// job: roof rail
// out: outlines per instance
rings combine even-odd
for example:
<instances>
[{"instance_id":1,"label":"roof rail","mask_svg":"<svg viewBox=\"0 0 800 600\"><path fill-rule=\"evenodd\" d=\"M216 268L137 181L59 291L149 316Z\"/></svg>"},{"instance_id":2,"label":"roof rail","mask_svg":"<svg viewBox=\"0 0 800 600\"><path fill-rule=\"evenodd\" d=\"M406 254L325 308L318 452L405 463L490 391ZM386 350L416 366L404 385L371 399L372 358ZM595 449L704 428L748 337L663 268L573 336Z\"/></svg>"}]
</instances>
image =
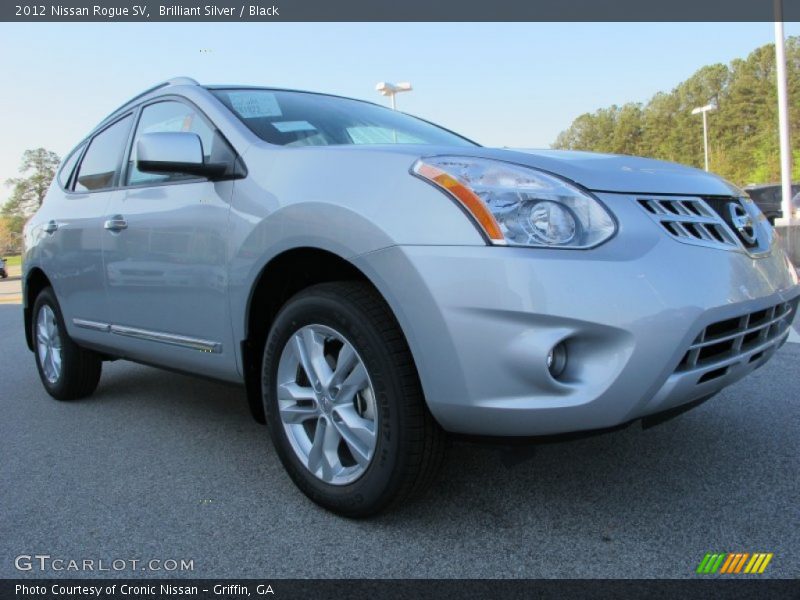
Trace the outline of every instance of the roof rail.
<instances>
[{"instance_id":1,"label":"roof rail","mask_svg":"<svg viewBox=\"0 0 800 600\"><path fill-rule=\"evenodd\" d=\"M200 85L198 81L190 77L184 76L177 76L166 81L164 84L169 85Z\"/></svg>"},{"instance_id":2,"label":"roof rail","mask_svg":"<svg viewBox=\"0 0 800 600\"><path fill-rule=\"evenodd\" d=\"M109 114L101 123L102 125L118 112L139 99L159 89L170 86L177 85L200 85L195 79L184 76L178 76L162 82L149 88L125 102Z\"/></svg>"}]
</instances>

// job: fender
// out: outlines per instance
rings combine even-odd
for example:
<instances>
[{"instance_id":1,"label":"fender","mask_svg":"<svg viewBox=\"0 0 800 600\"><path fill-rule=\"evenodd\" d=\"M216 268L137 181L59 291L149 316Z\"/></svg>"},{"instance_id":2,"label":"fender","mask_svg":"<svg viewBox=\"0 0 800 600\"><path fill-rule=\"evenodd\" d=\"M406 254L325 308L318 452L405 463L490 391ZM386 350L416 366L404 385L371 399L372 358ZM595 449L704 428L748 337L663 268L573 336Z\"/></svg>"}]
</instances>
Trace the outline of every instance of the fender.
<instances>
[{"instance_id":1,"label":"fender","mask_svg":"<svg viewBox=\"0 0 800 600\"><path fill-rule=\"evenodd\" d=\"M247 337L249 313L254 292L263 272L274 259L288 251L303 248L322 250L352 263L354 258L362 254L393 245L392 240L375 224L355 212L337 205L319 202L293 204L280 209L260 222L241 243L230 263L229 298L234 339L243 340ZM336 231L347 231L347 235L331 235ZM232 222L232 230L236 230L237 224ZM241 369L241 357L236 358ZM232 219L236 219L238 214L234 211Z\"/></svg>"}]
</instances>

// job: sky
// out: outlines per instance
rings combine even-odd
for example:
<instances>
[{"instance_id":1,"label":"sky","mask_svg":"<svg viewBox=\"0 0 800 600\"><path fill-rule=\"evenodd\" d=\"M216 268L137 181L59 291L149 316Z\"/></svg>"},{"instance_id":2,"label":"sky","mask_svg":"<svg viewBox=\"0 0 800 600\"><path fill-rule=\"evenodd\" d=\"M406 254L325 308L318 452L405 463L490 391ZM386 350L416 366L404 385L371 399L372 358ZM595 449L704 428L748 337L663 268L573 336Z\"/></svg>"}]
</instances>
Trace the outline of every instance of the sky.
<instances>
[{"instance_id":1,"label":"sky","mask_svg":"<svg viewBox=\"0 0 800 600\"><path fill-rule=\"evenodd\" d=\"M16 175L24 149L42 146L63 156L98 122L126 100L158 82L183 74L204 83L262 85L320 91L385 103L389 102L375 91L377 81L411 81L414 91L397 96L398 108L440 124L488 146L548 147L575 117L601 107L633 101L645 102L658 91L669 91L705 64L728 63L775 39L773 23L357 23L87 23L83 24L1 23L0 34L0 183ZM800 23L786 23L785 35L800 35ZM9 196L10 188L0 184L0 204Z\"/></svg>"}]
</instances>

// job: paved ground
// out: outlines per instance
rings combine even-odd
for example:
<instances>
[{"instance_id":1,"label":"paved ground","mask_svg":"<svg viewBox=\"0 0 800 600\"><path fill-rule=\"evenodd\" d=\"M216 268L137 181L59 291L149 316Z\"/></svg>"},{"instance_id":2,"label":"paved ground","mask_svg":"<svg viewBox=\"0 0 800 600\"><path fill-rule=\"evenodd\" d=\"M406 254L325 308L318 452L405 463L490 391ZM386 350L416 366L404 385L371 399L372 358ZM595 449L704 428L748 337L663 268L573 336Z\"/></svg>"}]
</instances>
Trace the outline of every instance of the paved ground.
<instances>
[{"instance_id":1,"label":"paved ground","mask_svg":"<svg viewBox=\"0 0 800 600\"><path fill-rule=\"evenodd\" d=\"M16 555L42 553L69 559L194 559L194 576L349 577L690 577L706 551L775 552L765 577L800 577L800 401L800 344L787 344L770 364L703 406L653 430L630 429L600 437L539 447L533 454L465 443L454 444L438 484L424 499L387 516L360 522L339 519L308 502L291 484L272 451L265 429L250 420L241 390L122 362L108 365L95 397L76 403L57 403L44 394L23 339L18 305L0 307L0 577L19 576L12 564Z\"/></svg>"},{"instance_id":2,"label":"paved ground","mask_svg":"<svg viewBox=\"0 0 800 600\"><path fill-rule=\"evenodd\" d=\"M21 294L20 267L15 265L7 268L8 277L5 279L0 279L0 304L17 304L21 303Z\"/></svg>"}]
</instances>

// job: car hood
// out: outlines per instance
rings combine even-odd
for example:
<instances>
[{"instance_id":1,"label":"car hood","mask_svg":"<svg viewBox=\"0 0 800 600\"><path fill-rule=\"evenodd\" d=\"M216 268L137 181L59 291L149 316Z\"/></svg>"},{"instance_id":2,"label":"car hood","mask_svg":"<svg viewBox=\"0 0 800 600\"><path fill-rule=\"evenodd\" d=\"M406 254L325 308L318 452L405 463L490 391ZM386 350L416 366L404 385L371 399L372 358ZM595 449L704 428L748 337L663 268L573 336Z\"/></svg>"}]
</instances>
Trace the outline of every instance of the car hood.
<instances>
[{"instance_id":1,"label":"car hood","mask_svg":"<svg viewBox=\"0 0 800 600\"><path fill-rule=\"evenodd\" d=\"M698 169L675 163L639 157L576 151L507 149L503 148L436 146L393 144L381 146L326 146L326 151L336 150L347 152L375 151L397 153L419 157L443 155L484 157L528 166L550 172L572 181L591 191L644 194L665 194L707 196L746 196L743 191L718 176Z\"/></svg>"},{"instance_id":2,"label":"car hood","mask_svg":"<svg viewBox=\"0 0 800 600\"><path fill-rule=\"evenodd\" d=\"M548 150L518 150L482 148L477 152L470 148L470 155L477 155L522 164L553 173L577 183L592 191L649 194L668 194L740 196L745 194L733 185L719 177L701 170L670 162L631 156L572 151Z\"/></svg>"},{"instance_id":3,"label":"car hood","mask_svg":"<svg viewBox=\"0 0 800 600\"><path fill-rule=\"evenodd\" d=\"M457 156L472 156L499 160L531 167L552 173L575 183L591 191L636 194L660 194L706 196L746 197L745 192L718 176L695 168L671 162L632 156L577 151L494 148L475 146L448 146L405 144L308 146L292 149L297 152L354 153L385 153L407 155L413 164L415 158L446 155Z\"/></svg>"}]
</instances>

